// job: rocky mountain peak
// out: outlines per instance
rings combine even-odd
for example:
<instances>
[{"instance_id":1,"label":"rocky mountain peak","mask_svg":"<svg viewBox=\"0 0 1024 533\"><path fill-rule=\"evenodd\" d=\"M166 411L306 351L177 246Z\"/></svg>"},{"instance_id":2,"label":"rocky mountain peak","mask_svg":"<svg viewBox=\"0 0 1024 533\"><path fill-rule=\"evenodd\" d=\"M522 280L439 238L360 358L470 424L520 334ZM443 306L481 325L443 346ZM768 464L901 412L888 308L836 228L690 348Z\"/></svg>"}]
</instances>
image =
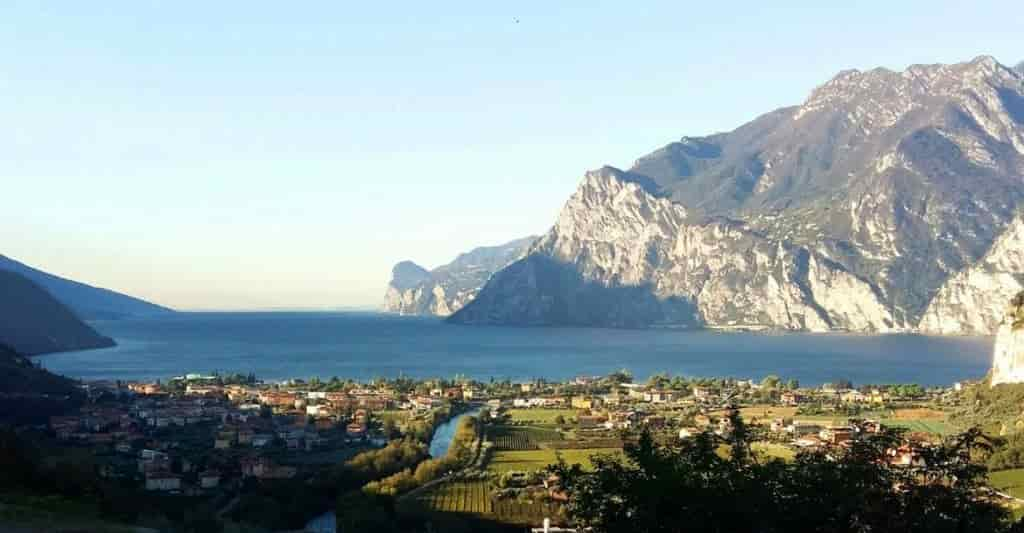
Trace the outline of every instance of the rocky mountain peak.
<instances>
[{"instance_id":1,"label":"rocky mountain peak","mask_svg":"<svg viewBox=\"0 0 1024 533\"><path fill-rule=\"evenodd\" d=\"M492 274L522 256L536 237L531 236L495 246L479 247L460 255L451 262L430 271L409 260L396 264L392 270L392 278L386 291L384 307L385 311L408 315L422 315L447 316L459 309L475 296L477 292Z\"/></svg>"},{"instance_id":2,"label":"rocky mountain peak","mask_svg":"<svg viewBox=\"0 0 1024 533\"><path fill-rule=\"evenodd\" d=\"M1024 199L1024 77L986 56L951 65L913 65L900 72L884 69L844 71L813 91L803 104L770 112L730 132L700 137L686 136L638 159L629 171L606 167L587 173L551 229L529 252L548 258L508 267L520 277L499 273L481 294L481 303L457 319L473 322L536 322L550 315L574 323L617 324L626 311L660 322L691 316L695 306L701 324L820 329L897 330L917 328L930 302L949 279L980 260L1011 224ZM608 310L609 316L597 317L550 308L550 301L574 306L568 295L542 294L537 287L559 285L529 281L540 275L578 277L584 291L603 303L612 296L596 287L621 287L632 303ZM755 310L754 293L787 302L788 307ZM526 287L532 296L517 296L508 291Z\"/></svg>"},{"instance_id":3,"label":"rocky mountain peak","mask_svg":"<svg viewBox=\"0 0 1024 533\"><path fill-rule=\"evenodd\" d=\"M412 261L407 260L398 263L393 267L392 272L391 285L401 290L412 288L425 281L430 278L430 272L421 266Z\"/></svg>"}]
</instances>

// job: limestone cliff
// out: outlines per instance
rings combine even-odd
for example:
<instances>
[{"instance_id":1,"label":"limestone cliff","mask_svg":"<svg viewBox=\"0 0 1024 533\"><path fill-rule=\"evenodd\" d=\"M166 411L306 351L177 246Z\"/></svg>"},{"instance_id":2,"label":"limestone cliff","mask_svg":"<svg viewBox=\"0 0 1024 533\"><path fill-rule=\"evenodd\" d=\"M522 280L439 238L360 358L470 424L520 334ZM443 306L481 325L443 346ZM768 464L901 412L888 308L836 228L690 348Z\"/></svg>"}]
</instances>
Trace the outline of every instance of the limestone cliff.
<instances>
[{"instance_id":1,"label":"limestone cliff","mask_svg":"<svg viewBox=\"0 0 1024 533\"><path fill-rule=\"evenodd\" d=\"M1021 292L1011 300L1010 305L1005 308L997 333L994 347L991 383L993 386L1003 383L1024 383L1024 292Z\"/></svg>"},{"instance_id":2,"label":"limestone cliff","mask_svg":"<svg viewBox=\"0 0 1024 533\"><path fill-rule=\"evenodd\" d=\"M1024 200L1024 76L989 57L951 65L914 65L901 72L880 69L842 72L815 90L801 105L772 111L730 132L701 137L685 137L637 160L629 171L606 168L588 174L549 232L531 247L528 257L495 274L473 302L451 317L454 322L480 323L750 327L811 330L906 331L919 327L956 330L949 321L973 320L979 306L1003 295L980 291L976 297L956 296L954 276L972 277L968 271L986 257L1010 270L1015 259L995 246L1000 237L1012 242L1011 225ZM968 301L963 310L941 310L947 302Z\"/></svg>"},{"instance_id":3,"label":"limestone cliff","mask_svg":"<svg viewBox=\"0 0 1024 533\"><path fill-rule=\"evenodd\" d=\"M479 247L460 255L452 262L430 271L410 261L404 261L396 264L392 271L392 277L385 294L384 311L406 315L449 316L474 298L480 289L493 273L521 257L535 237L531 236L496 246Z\"/></svg>"},{"instance_id":4,"label":"limestone cliff","mask_svg":"<svg viewBox=\"0 0 1024 533\"><path fill-rule=\"evenodd\" d=\"M608 167L589 173L561 213L554 227L531 247L529 256L495 275L474 301L455 314L453 321L465 323L560 324L617 326L674 325L826 331L830 330L893 331L903 328L893 317L872 287L834 262L807 249L761 236L743 223L727 220L702 221L689 218L686 208L649 192L637 177Z\"/></svg>"},{"instance_id":5,"label":"limestone cliff","mask_svg":"<svg viewBox=\"0 0 1024 533\"><path fill-rule=\"evenodd\" d=\"M1003 304L1024 288L1024 218L1018 217L1011 223L981 260L952 277L943 285L930 304L920 324L920 331L927 333L942 334L987 335L994 334L1003 318L1005 309Z\"/></svg>"}]
</instances>

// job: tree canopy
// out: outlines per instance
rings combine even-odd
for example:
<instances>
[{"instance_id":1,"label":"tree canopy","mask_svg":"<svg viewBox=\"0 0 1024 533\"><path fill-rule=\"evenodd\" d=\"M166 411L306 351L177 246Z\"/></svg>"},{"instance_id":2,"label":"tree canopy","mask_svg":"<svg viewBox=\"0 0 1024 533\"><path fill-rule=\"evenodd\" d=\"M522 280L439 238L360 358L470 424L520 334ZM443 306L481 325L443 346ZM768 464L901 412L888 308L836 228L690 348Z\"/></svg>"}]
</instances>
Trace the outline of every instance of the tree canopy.
<instances>
[{"instance_id":1,"label":"tree canopy","mask_svg":"<svg viewBox=\"0 0 1024 533\"><path fill-rule=\"evenodd\" d=\"M987 445L980 431L972 430L947 440L940 446L918 449L918 459L910 466L891 466L888 453L905 443L899 430L883 430L852 441L850 447L799 453L793 461L765 460L751 450L753 439L738 416L732 415L734 431L725 441L709 433L675 443L656 443L646 431L635 444L626 445L624 459L610 456L595 458L592 472L562 463L552 468L569 496L569 516L595 532L670 533L696 531L743 533L801 532L856 533L874 531L927 532L1009 531L1008 511L983 496L981 489L987 471L970 460L972 452Z\"/></svg>"}]
</instances>

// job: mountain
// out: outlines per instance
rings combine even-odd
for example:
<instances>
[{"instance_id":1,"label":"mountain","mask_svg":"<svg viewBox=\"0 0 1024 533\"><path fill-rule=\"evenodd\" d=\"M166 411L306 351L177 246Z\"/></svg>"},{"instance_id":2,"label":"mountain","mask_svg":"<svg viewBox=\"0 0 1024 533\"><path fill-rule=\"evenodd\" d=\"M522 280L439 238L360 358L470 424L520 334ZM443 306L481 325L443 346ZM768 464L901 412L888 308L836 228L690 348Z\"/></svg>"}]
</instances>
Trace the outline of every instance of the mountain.
<instances>
[{"instance_id":1,"label":"mountain","mask_svg":"<svg viewBox=\"0 0 1024 533\"><path fill-rule=\"evenodd\" d=\"M1023 61L1019 63L1018 63L1015 68L1018 71L1022 73L1024 73L1024 61Z\"/></svg>"},{"instance_id":2,"label":"mountain","mask_svg":"<svg viewBox=\"0 0 1024 533\"><path fill-rule=\"evenodd\" d=\"M173 310L129 296L105 289L90 286L46 273L4 256L0 254L0 271L12 271L22 275L44 288L60 301L69 307L80 317L86 320L120 318L131 316L143 316L169 313Z\"/></svg>"},{"instance_id":3,"label":"mountain","mask_svg":"<svg viewBox=\"0 0 1024 533\"><path fill-rule=\"evenodd\" d=\"M44 289L21 274L5 270L0 270L0 321L0 344L24 355L33 355L51 352L97 348L113 346L114 342L109 338L102 336L82 321L69 309Z\"/></svg>"},{"instance_id":4,"label":"mountain","mask_svg":"<svg viewBox=\"0 0 1024 533\"><path fill-rule=\"evenodd\" d=\"M925 333L984 335L995 333L1004 315L1005 303L1024 288L1024 218L1017 217L1003 232L989 250L979 261L947 280L930 303L920 324L920 330Z\"/></svg>"},{"instance_id":5,"label":"mountain","mask_svg":"<svg viewBox=\"0 0 1024 533\"><path fill-rule=\"evenodd\" d=\"M409 260L396 264L392 271L392 278L386 291L384 311L408 315L424 315L447 316L456 311L472 299L491 275L523 255L528 247L537 237L531 236L497 246L479 247L460 255L450 263L429 271Z\"/></svg>"},{"instance_id":6,"label":"mountain","mask_svg":"<svg viewBox=\"0 0 1024 533\"><path fill-rule=\"evenodd\" d=\"M36 394L67 395L74 394L77 390L72 380L51 373L41 368L36 367L32 361L4 345L0 345L0 394Z\"/></svg>"},{"instance_id":7,"label":"mountain","mask_svg":"<svg viewBox=\"0 0 1024 533\"><path fill-rule=\"evenodd\" d=\"M985 256L1013 221L1024 195L1024 76L986 56L955 65L914 65L900 73L887 70L844 71L812 92L802 105L772 111L730 132L703 137L685 137L637 160L628 172L608 167L588 173L550 231L531 247L528 257L495 274L473 302L450 319L462 323L569 324L625 326L666 325L769 328L806 330L903 331L915 329L945 282Z\"/></svg>"}]
</instances>

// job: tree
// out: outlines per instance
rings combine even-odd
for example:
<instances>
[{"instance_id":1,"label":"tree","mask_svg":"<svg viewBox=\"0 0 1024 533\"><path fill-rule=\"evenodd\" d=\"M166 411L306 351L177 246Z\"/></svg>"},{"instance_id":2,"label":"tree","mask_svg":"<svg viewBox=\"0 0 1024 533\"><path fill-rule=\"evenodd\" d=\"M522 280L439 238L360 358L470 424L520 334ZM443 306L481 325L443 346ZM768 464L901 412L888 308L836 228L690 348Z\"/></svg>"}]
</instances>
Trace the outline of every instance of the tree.
<instances>
[{"instance_id":1,"label":"tree","mask_svg":"<svg viewBox=\"0 0 1024 533\"><path fill-rule=\"evenodd\" d=\"M722 440L707 432L682 442L656 444L648 432L642 433L636 443L625 446L625 458L595 457L593 471L584 471L581 466L562 463L552 468L570 497L567 510L577 523L596 532L676 533L685 531L758 532L819 531L836 533L878 531L928 532L1009 531L1008 511L978 493L985 478L985 468L970 461L971 451L986 445L979 431L973 430L946 441L943 445L921 451L921 465L909 468L889 466L886 452L904 441L900 432L887 430L853 441L848 449L800 453L793 462L760 458L750 453L753 437L735 413L731 417L734 429L729 438Z\"/></svg>"},{"instance_id":2,"label":"tree","mask_svg":"<svg viewBox=\"0 0 1024 533\"><path fill-rule=\"evenodd\" d=\"M631 372L627 369L621 369L612 373L608 377L609 381L620 384L633 382L633 376Z\"/></svg>"},{"instance_id":3,"label":"tree","mask_svg":"<svg viewBox=\"0 0 1024 533\"><path fill-rule=\"evenodd\" d=\"M781 379L776 375L768 375L762 380L761 385L763 388L770 389L776 389L780 385Z\"/></svg>"},{"instance_id":4,"label":"tree","mask_svg":"<svg viewBox=\"0 0 1024 533\"><path fill-rule=\"evenodd\" d=\"M670 384L670 379L667 374L663 373L654 374L649 377L647 384L650 387L656 389L661 389L665 387L669 382Z\"/></svg>"}]
</instances>

